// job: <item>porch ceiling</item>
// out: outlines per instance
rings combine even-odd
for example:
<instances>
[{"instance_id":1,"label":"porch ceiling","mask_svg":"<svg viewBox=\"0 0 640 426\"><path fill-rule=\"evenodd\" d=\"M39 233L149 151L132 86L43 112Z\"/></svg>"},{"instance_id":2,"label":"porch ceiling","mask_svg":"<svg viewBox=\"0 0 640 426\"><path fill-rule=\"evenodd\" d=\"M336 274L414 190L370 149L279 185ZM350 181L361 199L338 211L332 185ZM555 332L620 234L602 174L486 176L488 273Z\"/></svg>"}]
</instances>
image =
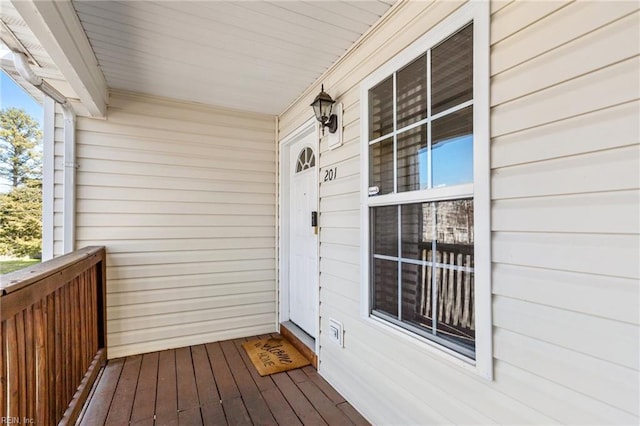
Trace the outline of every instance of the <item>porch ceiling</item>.
<instances>
[{"instance_id":1,"label":"porch ceiling","mask_svg":"<svg viewBox=\"0 0 640 426\"><path fill-rule=\"evenodd\" d=\"M389 9L394 0L308 1L157 1L134 2L73 0L74 6L110 88L133 91L242 110L274 114L281 113Z\"/></svg>"}]
</instances>

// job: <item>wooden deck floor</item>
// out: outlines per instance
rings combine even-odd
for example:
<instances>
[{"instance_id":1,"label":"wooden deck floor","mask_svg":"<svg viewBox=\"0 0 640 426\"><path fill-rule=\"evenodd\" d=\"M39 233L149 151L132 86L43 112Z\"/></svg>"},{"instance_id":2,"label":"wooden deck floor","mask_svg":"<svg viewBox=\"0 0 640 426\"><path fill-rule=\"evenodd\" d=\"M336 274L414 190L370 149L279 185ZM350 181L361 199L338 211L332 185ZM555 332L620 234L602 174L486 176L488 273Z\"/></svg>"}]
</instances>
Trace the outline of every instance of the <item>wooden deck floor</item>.
<instances>
[{"instance_id":1,"label":"wooden deck floor","mask_svg":"<svg viewBox=\"0 0 640 426\"><path fill-rule=\"evenodd\" d=\"M264 377L259 376L241 346L246 339L238 339L134 356L109 361L81 418L81 425L227 425L301 425L364 425L369 423L310 366Z\"/></svg>"}]
</instances>

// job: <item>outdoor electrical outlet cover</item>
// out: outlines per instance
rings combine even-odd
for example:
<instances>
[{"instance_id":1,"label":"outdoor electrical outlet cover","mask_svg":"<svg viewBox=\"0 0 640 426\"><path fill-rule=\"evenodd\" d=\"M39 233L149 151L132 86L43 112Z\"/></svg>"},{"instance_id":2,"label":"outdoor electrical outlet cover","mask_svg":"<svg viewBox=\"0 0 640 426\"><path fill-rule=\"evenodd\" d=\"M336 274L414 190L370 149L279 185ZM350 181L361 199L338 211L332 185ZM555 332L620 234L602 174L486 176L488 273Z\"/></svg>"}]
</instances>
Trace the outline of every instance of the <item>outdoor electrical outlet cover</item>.
<instances>
[{"instance_id":1,"label":"outdoor electrical outlet cover","mask_svg":"<svg viewBox=\"0 0 640 426\"><path fill-rule=\"evenodd\" d=\"M344 347L344 343L343 338L344 334L343 327L342 323L333 319L329 319L329 338L341 347Z\"/></svg>"}]
</instances>

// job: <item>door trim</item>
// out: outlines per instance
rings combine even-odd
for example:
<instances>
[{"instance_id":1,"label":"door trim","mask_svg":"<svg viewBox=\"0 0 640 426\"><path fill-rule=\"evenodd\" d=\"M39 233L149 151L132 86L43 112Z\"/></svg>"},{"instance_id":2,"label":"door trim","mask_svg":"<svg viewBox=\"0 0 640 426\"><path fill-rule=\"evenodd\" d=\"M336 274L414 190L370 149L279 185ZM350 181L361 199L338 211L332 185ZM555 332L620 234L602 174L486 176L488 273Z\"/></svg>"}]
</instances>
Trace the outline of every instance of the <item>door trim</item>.
<instances>
[{"instance_id":1,"label":"door trim","mask_svg":"<svg viewBox=\"0 0 640 426\"><path fill-rule=\"evenodd\" d=\"M316 118L311 118L279 141L278 198L278 281L278 323L289 321L289 271L290 237L288 225L290 213L290 170L292 166L290 160L289 149L291 145L312 134L316 136L312 145L316 158L316 171L318 177L320 168L318 127ZM317 308L317 317L315 323L315 352L318 353L319 347L319 302ZM318 248L316 262L317 269L319 272L319 246ZM316 192L319 207L319 186ZM317 291L319 300L319 278ZM319 237L317 244L319 245Z\"/></svg>"}]
</instances>

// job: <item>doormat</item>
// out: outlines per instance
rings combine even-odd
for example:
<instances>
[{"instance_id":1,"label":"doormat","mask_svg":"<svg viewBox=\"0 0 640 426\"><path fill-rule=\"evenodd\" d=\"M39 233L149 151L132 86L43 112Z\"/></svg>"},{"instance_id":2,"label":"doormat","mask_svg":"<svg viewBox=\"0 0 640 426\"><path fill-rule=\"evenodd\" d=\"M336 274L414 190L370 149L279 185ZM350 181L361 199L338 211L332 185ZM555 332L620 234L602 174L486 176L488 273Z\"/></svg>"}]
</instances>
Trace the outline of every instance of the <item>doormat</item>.
<instances>
[{"instance_id":1,"label":"doormat","mask_svg":"<svg viewBox=\"0 0 640 426\"><path fill-rule=\"evenodd\" d=\"M249 341L242 344L252 362L256 368L260 376L264 376L302 367L310 364L310 361L303 356L295 347L286 340L282 338L269 338Z\"/></svg>"}]
</instances>

